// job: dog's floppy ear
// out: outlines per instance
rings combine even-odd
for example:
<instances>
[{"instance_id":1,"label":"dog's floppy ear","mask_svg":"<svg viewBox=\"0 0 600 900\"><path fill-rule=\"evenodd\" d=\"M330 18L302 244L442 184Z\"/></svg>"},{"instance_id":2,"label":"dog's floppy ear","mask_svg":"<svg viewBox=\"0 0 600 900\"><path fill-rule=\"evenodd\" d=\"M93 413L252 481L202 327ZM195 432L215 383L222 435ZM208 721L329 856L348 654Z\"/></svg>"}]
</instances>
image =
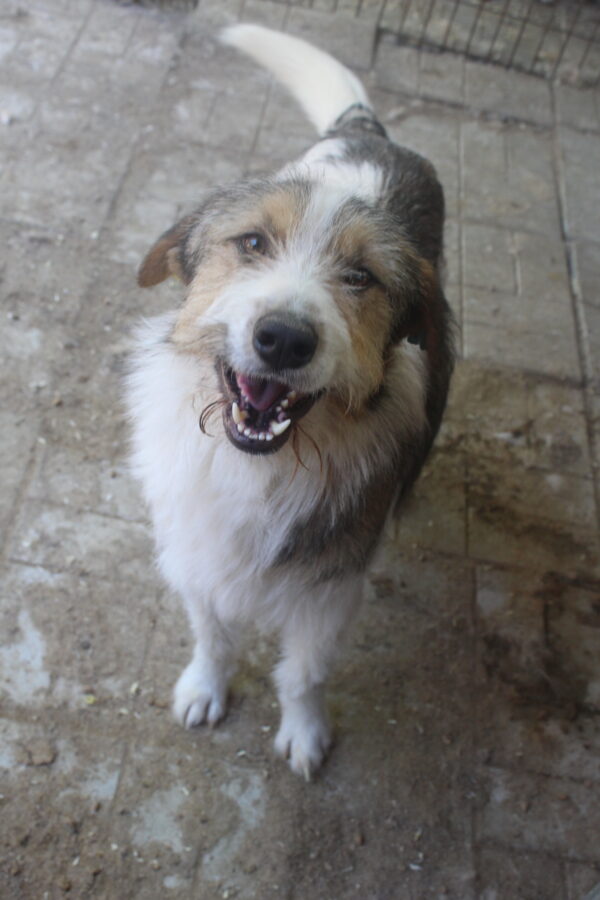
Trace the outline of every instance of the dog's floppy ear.
<instances>
[{"instance_id":1,"label":"dog's floppy ear","mask_svg":"<svg viewBox=\"0 0 600 900\"><path fill-rule=\"evenodd\" d=\"M428 332L431 327L430 306L436 304L439 291L439 280L432 265L426 260L415 253L407 252L406 257L407 268L410 273L410 280L402 292L403 296L398 305L400 314L396 319L393 325L390 339L391 344L396 344L407 338L409 343L419 345L421 350L432 349L427 347Z\"/></svg>"},{"instance_id":2,"label":"dog's floppy ear","mask_svg":"<svg viewBox=\"0 0 600 900\"><path fill-rule=\"evenodd\" d=\"M195 216L187 216L163 233L147 254L138 271L137 280L140 287L151 287L160 283L172 275L185 282L189 281L184 275L181 258L181 245L196 220Z\"/></svg>"}]
</instances>

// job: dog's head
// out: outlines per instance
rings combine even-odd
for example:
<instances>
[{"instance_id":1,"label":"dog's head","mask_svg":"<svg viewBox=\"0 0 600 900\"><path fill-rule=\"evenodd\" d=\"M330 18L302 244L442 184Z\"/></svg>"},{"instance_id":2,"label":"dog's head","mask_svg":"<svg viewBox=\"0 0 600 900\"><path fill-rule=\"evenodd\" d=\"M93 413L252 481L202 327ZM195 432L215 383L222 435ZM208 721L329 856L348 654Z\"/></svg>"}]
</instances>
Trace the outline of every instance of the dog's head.
<instances>
[{"instance_id":1,"label":"dog's head","mask_svg":"<svg viewBox=\"0 0 600 900\"><path fill-rule=\"evenodd\" d=\"M179 350L214 362L223 399L223 422L228 437L237 448L255 454L273 453L285 444L297 423L317 403L328 401L331 410L358 411L381 390L392 347L404 338L419 337L426 327L424 302L437 278L432 264L421 256L390 209L348 189L342 178L333 183L290 176L271 180L250 180L212 193L198 210L164 233L142 262L138 279L141 286L155 285L173 273L187 285L187 296L177 318L171 339Z\"/></svg>"}]
</instances>

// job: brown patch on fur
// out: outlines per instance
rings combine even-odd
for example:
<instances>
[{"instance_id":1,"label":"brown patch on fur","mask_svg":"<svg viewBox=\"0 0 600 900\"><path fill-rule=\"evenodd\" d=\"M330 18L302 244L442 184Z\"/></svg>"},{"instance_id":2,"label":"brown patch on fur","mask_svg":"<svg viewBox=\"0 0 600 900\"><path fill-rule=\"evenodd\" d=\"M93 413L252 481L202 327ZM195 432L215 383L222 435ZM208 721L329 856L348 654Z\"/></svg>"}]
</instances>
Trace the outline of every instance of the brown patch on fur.
<instances>
[{"instance_id":1,"label":"brown patch on fur","mask_svg":"<svg viewBox=\"0 0 600 900\"><path fill-rule=\"evenodd\" d=\"M303 210L303 204L298 194L288 188L282 189L267 195L261 205L260 214L266 232L278 243L285 244L288 237L301 218Z\"/></svg>"},{"instance_id":2,"label":"brown patch on fur","mask_svg":"<svg viewBox=\"0 0 600 900\"><path fill-rule=\"evenodd\" d=\"M348 407L353 408L364 403L380 387L384 374L384 353L388 343L392 320L392 314L385 288L378 283L357 294L343 284L331 286L335 303L346 321L361 375L361 396L348 398ZM377 256L377 236L370 222L358 217L336 234L331 250L343 264L367 267L377 277L385 278L384 261Z\"/></svg>"},{"instance_id":3,"label":"brown patch on fur","mask_svg":"<svg viewBox=\"0 0 600 900\"><path fill-rule=\"evenodd\" d=\"M354 394L344 399L349 412L358 409L373 393L377 391L383 380L385 367L385 349L388 344L392 317L390 306L384 289L376 285L361 293L358 297L350 295L348 288L341 284L331 286L333 297L336 304L347 324L360 375L360 387L356 386Z\"/></svg>"},{"instance_id":4,"label":"brown patch on fur","mask_svg":"<svg viewBox=\"0 0 600 900\"><path fill-rule=\"evenodd\" d=\"M184 350L196 352L199 348L199 329L198 322L211 304L244 264L232 238L258 230L264 230L271 241L283 243L299 218L303 200L299 192L283 187L281 189L268 194L251 209L240 211L234 216L223 217L209 227L203 236L202 262L191 279L186 300L178 316L173 333L173 342ZM175 227L164 234L147 258L152 255L158 259L168 243L169 248L176 239Z\"/></svg>"},{"instance_id":5,"label":"brown patch on fur","mask_svg":"<svg viewBox=\"0 0 600 900\"><path fill-rule=\"evenodd\" d=\"M259 197L255 197L250 205L238 208L230 215L220 215L218 219L210 224L207 237L214 246L234 237L255 232L263 232L270 243L285 244L289 235L301 220L306 201L301 192L292 186L283 185Z\"/></svg>"},{"instance_id":6,"label":"brown patch on fur","mask_svg":"<svg viewBox=\"0 0 600 900\"><path fill-rule=\"evenodd\" d=\"M377 252L379 243L377 232L372 223L365 219L358 216L334 234L329 250L343 261L351 265L358 265L365 266L378 277L384 278L386 274L385 262L380 258L381 254Z\"/></svg>"},{"instance_id":7,"label":"brown patch on fur","mask_svg":"<svg viewBox=\"0 0 600 900\"><path fill-rule=\"evenodd\" d=\"M365 382L366 392L365 400L377 389L383 380L384 372L384 351L388 341L391 321L391 310L384 290L378 287L374 287L369 290L365 303L361 303L356 315L350 323L350 330L353 347Z\"/></svg>"},{"instance_id":8,"label":"brown patch on fur","mask_svg":"<svg viewBox=\"0 0 600 900\"><path fill-rule=\"evenodd\" d=\"M201 332L198 322L219 293L224 289L242 264L235 246L231 242L213 247L208 251L202 264L195 274L190 284L186 300L178 315L172 335L173 342L182 350L197 351Z\"/></svg>"},{"instance_id":9,"label":"brown patch on fur","mask_svg":"<svg viewBox=\"0 0 600 900\"><path fill-rule=\"evenodd\" d=\"M440 308L441 291L438 274L432 264L423 258L419 258L418 274L419 286L419 292L421 300L420 318L418 322L418 329L424 333L425 339L425 344L430 360L434 365L438 355L440 339L439 332Z\"/></svg>"}]
</instances>

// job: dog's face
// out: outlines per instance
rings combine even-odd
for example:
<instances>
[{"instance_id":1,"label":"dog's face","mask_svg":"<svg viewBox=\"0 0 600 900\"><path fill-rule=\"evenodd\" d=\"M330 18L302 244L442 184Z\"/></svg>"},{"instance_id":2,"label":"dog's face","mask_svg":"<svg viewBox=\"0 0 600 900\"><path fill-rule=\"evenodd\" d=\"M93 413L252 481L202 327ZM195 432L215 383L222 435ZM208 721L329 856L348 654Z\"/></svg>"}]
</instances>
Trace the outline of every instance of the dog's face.
<instances>
[{"instance_id":1,"label":"dog's face","mask_svg":"<svg viewBox=\"0 0 600 900\"><path fill-rule=\"evenodd\" d=\"M300 419L323 397L343 410L358 411L381 388L390 351L396 342L420 329L424 299L433 277L431 266L418 255L386 207L352 194L346 185L290 178L286 180L253 180L213 193L199 210L166 232L151 250L140 268L139 283L148 287L175 273L187 284L187 296L177 318L171 341L182 351L214 362L223 402L223 422L228 437L238 449L255 454L274 453L286 443Z\"/></svg>"}]
</instances>

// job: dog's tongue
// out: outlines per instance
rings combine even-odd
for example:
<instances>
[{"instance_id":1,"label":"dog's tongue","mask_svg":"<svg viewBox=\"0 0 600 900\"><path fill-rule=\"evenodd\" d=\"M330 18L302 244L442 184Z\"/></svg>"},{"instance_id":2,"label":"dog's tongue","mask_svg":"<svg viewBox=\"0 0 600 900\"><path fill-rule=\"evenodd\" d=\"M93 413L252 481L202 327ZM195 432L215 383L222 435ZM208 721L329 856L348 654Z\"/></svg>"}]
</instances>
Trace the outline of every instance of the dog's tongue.
<instances>
[{"instance_id":1,"label":"dog's tongue","mask_svg":"<svg viewBox=\"0 0 600 900\"><path fill-rule=\"evenodd\" d=\"M258 411L262 412L266 410L275 403L278 398L288 390L288 386L284 384L274 381L268 381L262 378L245 376L238 374L236 376L238 385L253 407Z\"/></svg>"}]
</instances>

